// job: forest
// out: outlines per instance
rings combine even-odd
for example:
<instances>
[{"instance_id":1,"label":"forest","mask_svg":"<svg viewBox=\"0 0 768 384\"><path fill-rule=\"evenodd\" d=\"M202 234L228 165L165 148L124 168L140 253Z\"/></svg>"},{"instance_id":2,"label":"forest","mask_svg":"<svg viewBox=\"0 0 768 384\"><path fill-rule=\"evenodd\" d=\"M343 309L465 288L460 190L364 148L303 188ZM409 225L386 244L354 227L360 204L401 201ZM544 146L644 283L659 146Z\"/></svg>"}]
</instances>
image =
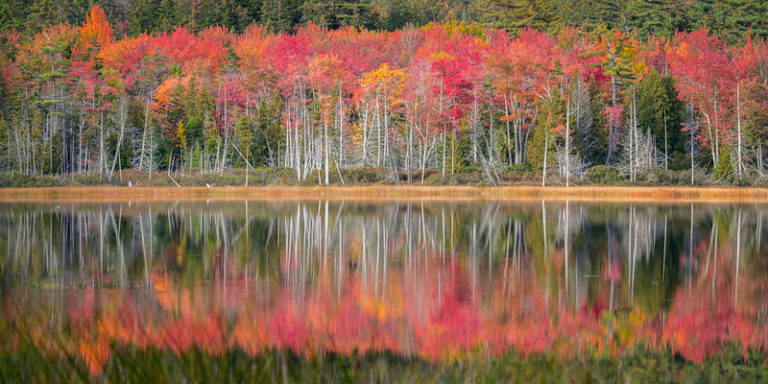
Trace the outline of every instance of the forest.
<instances>
[{"instance_id":1,"label":"forest","mask_svg":"<svg viewBox=\"0 0 768 384\"><path fill-rule=\"evenodd\" d=\"M532 183L575 184L585 179L598 183L699 184L765 184L765 148L768 143L768 45L765 40L768 6L757 1L619 1L610 6L590 1L500 0L428 2L417 0L385 2L355 1L160 1L106 1L100 6L77 0L8 2L0 7L0 170L17 175L87 175L109 183L128 168L147 174L222 175L235 169L279 169L298 182L321 184L343 182L354 170L374 169L397 183L424 183L426 178L440 179L475 173L486 185L501 185L515 174Z\"/></svg>"}]
</instances>

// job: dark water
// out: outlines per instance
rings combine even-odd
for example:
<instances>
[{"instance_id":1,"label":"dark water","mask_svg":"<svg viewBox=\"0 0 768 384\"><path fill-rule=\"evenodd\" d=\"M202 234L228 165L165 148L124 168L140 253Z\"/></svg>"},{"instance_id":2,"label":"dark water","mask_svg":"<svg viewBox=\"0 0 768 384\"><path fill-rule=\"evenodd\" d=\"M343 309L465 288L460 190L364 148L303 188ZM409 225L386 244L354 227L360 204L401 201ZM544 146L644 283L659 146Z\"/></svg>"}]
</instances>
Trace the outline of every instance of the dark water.
<instances>
[{"instance_id":1,"label":"dark water","mask_svg":"<svg viewBox=\"0 0 768 384\"><path fill-rule=\"evenodd\" d=\"M768 344L768 242L766 205L684 205L480 202L469 203L407 202L251 202L138 202L71 204L61 202L0 204L0 302L4 324L22 324L39 348L62 349L85 360L96 374L110 355L110 345L153 346L179 353L194 347L214 353L237 349L252 354L274 349L290 349L298 354L387 352L441 363L478 349L492 356L513 349L523 355L550 354L564 358L586 355L616 355L636 347L666 349L689 361L701 362L727 344L750 350L763 350ZM4 342L14 343L14 335L5 333Z\"/></svg>"}]
</instances>

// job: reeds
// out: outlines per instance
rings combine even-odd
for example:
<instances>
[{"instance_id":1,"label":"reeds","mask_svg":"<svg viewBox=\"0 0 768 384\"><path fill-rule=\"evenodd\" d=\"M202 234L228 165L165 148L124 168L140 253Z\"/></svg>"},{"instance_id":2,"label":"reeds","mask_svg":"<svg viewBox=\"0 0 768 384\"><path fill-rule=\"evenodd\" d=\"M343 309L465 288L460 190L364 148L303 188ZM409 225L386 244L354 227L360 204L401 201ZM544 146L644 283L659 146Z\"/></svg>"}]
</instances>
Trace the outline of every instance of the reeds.
<instances>
[{"instance_id":1,"label":"reeds","mask_svg":"<svg viewBox=\"0 0 768 384\"><path fill-rule=\"evenodd\" d=\"M611 187L606 186L550 187L528 186L492 187L458 186L396 186L375 185L371 186L273 186L239 187L118 187L114 186L74 187L10 188L0 189L0 202L53 200L72 201L118 201L139 199L164 201L171 200L340 200L417 200L452 201L475 200L490 200L513 201L525 200L617 202L686 202L719 203L737 202L768 203L768 188L746 187L640 187L633 186Z\"/></svg>"}]
</instances>

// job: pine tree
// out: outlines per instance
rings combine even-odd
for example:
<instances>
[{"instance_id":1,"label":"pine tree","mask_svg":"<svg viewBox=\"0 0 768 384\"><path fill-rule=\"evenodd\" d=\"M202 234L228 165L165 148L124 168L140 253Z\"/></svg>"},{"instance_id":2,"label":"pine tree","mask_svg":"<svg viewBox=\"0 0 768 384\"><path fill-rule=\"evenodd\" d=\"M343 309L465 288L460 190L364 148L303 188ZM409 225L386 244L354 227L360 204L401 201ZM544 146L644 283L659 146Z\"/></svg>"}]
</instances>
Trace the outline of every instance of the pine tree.
<instances>
[{"instance_id":1,"label":"pine tree","mask_svg":"<svg viewBox=\"0 0 768 384\"><path fill-rule=\"evenodd\" d=\"M184 8L180 1L174 0L161 0L157 1L149 0L136 0L134 7L130 15L129 33L135 35L144 32L155 33L157 32L170 31L177 26L181 25L185 25L189 23L189 8ZM185 17L179 17L180 14Z\"/></svg>"},{"instance_id":2,"label":"pine tree","mask_svg":"<svg viewBox=\"0 0 768 384\"><path fill-rule=\"evenodd\" d=\"M683 0L630 0L627 5L627 14L628 22L632 29L644 37L651 34L668 38L672 36L676 30L684 30L688 27L683 14L687 1Z\"/></svg>"},{"instance_id":3,"label":"pine tree","mask_svg":"<svg viewBox=\"0 0 768 384\"><path fill-rule=\"evenodd\" d=\"M690 21L690 31L705 28L712 29L713 25L715 24L714 19L715 0L698 0L689 2L688 3L685 9L686 14L685 18Z\"/></svg>"},{"instance_id":4,"label":"pine tree","mask_svg":"<svg viewBox=\"0 0 768 384\"><path fill-rule=\"evenodd\" d=\"M371 17L372 15L372 3L368 0L342 0L336 2L336 7L335 18L337 23L337 27L350 26L361 28L375 28L376 26Z\"/></svg>"},{"instance_id":5,"label":"pine tree","mask_svg":"<svg viewBox=\"0 0 768 384\"><path fill-rule=\"evenodd\" d=\"M413 20L413 16L403 0L390 0L384 5L383 14L381 15L380 26L384 29L391 31L405 27L409 21Z\"/></svg>"},{"instance_id":6,"label":"pine tree","mask_svg":"<svg viewBox=\"0 0 768 384\"><path fill-rule=\"evenodd\" d=\"M283 111L283 101L277 93L268 101L262 101L258 107L256 114L256 132L254 158L255 164L263 166L275 166L277 162L277 152L284 144L284 139L282 115Z\"/></svg>"},{"instance_id":7,"label":"pine tree","mask_svg":"<svg viewBox=\"0 0 768 384\"><path fill-rule=\"evenodd\" d=\"M683 111L683 102L678 98L674 83L674 79L670 76L662 76L652 69L639 84L637 90L638 125L642 130L649 129L656 140L657 150L661 153L668 153L669 159L669 167L674 168L686 167L685 148L685 135L681 130Z\"/></svg>"},{"instance_id":8,"label":"pine tree","mask_svg":"<svg viewBox=\"0 0 768 384\"><path fill-rule=\"evenodd\" d=\"M591 150L586 153L586 161L591 164L595 165L604 164L606 160L608 145L609 128L609 123L605 113L606 103L605 104L606 97L604 93L600 90L600 86L593 76L588 83L589 105L589 111L592 121L592 128L591 130L593 143L590 147Z\"/></svg>"},{"instance_id":9,"label":"pine tree","mask_svg":"<svg viewBox=\"0 0 768 384\"><path fill-rule=\"evenodd\" d=\"M718 160L714 167L713 171L716 182L727 183L733 183L735 179L735 173L733 168L732 161L730 154L730 148L726 145L721 145L719 148L719 153Z\"/></svg>"},{"instance_id":10,"label":"pine tree","mask_svg":"<svg viewBox=\"0 0 768 384\"><path fill-rule=\"evenodd\" d=\"M526 150L526 160L533 170L534 174L541 174L546 156L547 168L552 167L555 163L557 148L556 141L556 137L553 132L563 124L560 121L565 114L565 105L556 95L553 99L543 101L541 108L535 122L533 137L528 143Z\"/></svg>"},{"instance_id":11,"label":"pine tree","mask_svg":"<svg viewBox=\"0 0 768 384\"><path fill-rule=\"evenodd\" d=\"M321 0L305 0L300 8L302 16L301 21L305 24L311 22L323 27L326 27L330 29L335 27L334 7L332 2Z\"/></svg>"},{"instance_id":12,"label":"pine tree","mask_svg":"<svg viewBox=\"0 0 768 384\"><path fill-rule=\"evenodd\" d=\"M586 22L596 25L603 25L610 29L617 28L625 32L628 27L626 14L627 0L604 1L598 0L576 0L577 6L568 8L563 11L582 15L579 24L573 23L573 25L580 25ZM573 12L574 9L579 9L583 12Z\"/></svg>"},{"instance_id":13,"label":"pine tree","mask_svg":"<svg viewBox=\"0 0 768 384\"><path fill-rule=\"evenodd\" d=\"M20 30L24 28L24 21L27 10L27 2L20 0L5 0L0 3L0 31Z\"/></svg>"},{"instance_id":14,"label":"pine tree","mask_svg":"<svg viewBox=\"0 0 768 384\"><path fill-rule=\"evenodd\" d=\"M46 25L58 24L63 21L58 11L59 9L56 2L52 0L39 0L27 6L26 20L23 23L23 28L29 31L40 31Z\"/></svg>"},{"instance_id":15,"label":"pine tree","mask_svg":"<svg viewBox=\"0 0 768 384\"><path fill-rule=\"evenodd\" d=\"M751 31L753 37L766 37L768 34L768 3L763 0L717 0L714 9L714 16L712 20L715 23L709 27L719 37L729 43L745 42L748 31Z\"/></svg>"},{"instance_id":16,"label":"pine tree","mask_svg":"<svg viewBox=\"0 0 768 384\"><path fill-rule=\"evenodd\" d=\"M371 15L372 3L368 0L339 0L331 2L322 0L305 0L302 6L302 11L303 15L302 19L305 23L310 21L330 29L335 29L347 26L374 28L376 24L372 22Z\"/></svg>"},{"instance_id":17,"label":"pine tree","mask_svg":"<svg viewBox=\"0 0 768 384\"><path fill-rule=\"evenodd\" d=\"M248 116L242 115L238 121L234 128L236 136L236 144L240 153L247 159L249 163L253 164L252 157L254 141L253 122ZM238 157L235 163L238 166L242 167L247 165L243 159Z\"/></svg>"},{"instance_id":18,"label":"pine tree","mask_svg":"<svg viewBox=\"0 0 768 384\"><path fill-rule=\"evenodd\" d=\"M262 2L260 13L260 22L268 26L274 30L284 32L292 31L293 27L301 21L301 0L270 0Z\"/></svg>"},{"instance_id":19,"label":"pine tree","mask_svg":"<svg viewBox=\"0 0 768 384\"><path fill-rule=\"evenodd\" d=\"M547 2L546 0L481 0L479 8L483 16L484 21L496 27L505 29L512 32L518 32L523 28L528 27L539 30L551 30L558 25L560 19Z\"/></svg>"}]
</instances>

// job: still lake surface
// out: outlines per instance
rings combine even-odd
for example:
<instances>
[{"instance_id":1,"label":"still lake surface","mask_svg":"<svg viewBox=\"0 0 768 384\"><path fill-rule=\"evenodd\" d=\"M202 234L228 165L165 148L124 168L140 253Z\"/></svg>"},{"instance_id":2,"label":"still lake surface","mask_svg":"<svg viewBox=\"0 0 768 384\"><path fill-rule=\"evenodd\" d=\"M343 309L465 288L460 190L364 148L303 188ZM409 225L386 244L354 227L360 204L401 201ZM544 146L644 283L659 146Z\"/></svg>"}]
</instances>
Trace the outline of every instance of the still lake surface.
<instances>
[{"instance_id":1,"label":"still lake surface","mask_svg":"<svg viewBox=\"0 0 768 384\"><path fill-rule=\"evenodd\" d=\"M384 352L441 363L473 350L496 356L512 349L523 355L546 354L569 357L585 354L617 354L636 348L667 348L683 359L699 363L728 344L751 350L765 350L768 338L768 206L751 204L652 204L557 202L447 202L279 201L221 202L211 201L83 203L54 202L0 203L0 308L5 324L22 324L39 348L62 349L85 360L93 373L99 373L116 343L181 352L194 347L214 353L235 349L251 354L283 348L299 354ZM3 334L3 343L14 343L14 334Z\"/></svg>"}]
</instances>

